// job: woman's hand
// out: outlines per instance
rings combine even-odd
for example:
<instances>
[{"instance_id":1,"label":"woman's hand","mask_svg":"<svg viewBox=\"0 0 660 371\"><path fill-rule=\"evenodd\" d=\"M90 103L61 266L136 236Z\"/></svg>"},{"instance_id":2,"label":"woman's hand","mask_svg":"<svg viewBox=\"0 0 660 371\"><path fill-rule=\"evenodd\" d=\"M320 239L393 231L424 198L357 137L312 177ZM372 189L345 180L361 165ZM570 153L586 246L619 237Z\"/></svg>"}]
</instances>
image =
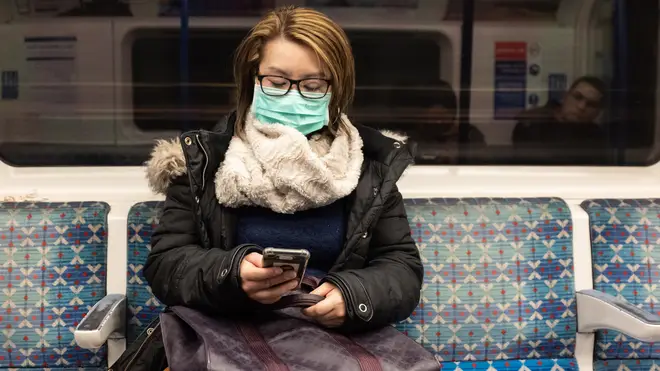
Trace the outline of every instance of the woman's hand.
<instances>
[{"instance_id":1,"label":"woman's hand","mask_svg":"<svg viewBox=\"0 0 660 371\"><path fill-rule=\"evenodd\" d=\"M313 306L303 310L303 314L305 314L324 326L331 328L338 327L344 323L345 319L346 311L344 299L339 289L334 285L326 282L310 293L326 297L325 299Z\"/></svg>"},{"instance_id":2,"label":"woman's hand","mask_svg":"<svg viewBox=\"0 0 660 371\"><path fill-rule=\"evenodd\" d=\"M241 288L251 299L264 304L271 304L277 302L284 294L293 290L297 287L296 273L293 271L288 271L284 272L281 268L263 268L262 261L262 255L258 253L251 253L242 260L240 267Z\"/></svg>"}]
</instances>

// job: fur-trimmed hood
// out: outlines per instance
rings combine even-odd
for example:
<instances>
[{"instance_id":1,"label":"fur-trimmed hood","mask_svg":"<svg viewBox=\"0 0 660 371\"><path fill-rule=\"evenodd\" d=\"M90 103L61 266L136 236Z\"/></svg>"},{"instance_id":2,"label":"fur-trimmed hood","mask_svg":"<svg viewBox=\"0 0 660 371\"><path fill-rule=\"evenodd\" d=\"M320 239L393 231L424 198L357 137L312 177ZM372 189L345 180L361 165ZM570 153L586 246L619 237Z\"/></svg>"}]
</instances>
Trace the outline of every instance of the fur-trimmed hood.
<instances>
[{"instance_id":1,"label":"fur-trimmed hood","mask_svg":"<svg viewBox=\"0 0 660 371\"><path fill-rule=\"evenodd\" d=\"M151 153L150 158L145 164L148 183L152 191L158 194L166 194L168 187L173 179L182 175L186 174L187 170L185 156L179 138L168 140L158 140L154 148ZM380 133L386 137L405 144L408 140L407 135L387 130L381 130Z\"/></svg>"},{"instance_id":2,"label":"fur-trimmed hood","mask_svg":"<svg viewBox=\"0 0 660 371\"><path fill-rule=\"evenodd\" d=\"M146 175L150 189L157 194L165 194L170 184L171 180L186 173L186 165L184 153L179 138L168 140L158 140L150 155L150 159L145 163L146 167Z\"/></svg>"}]
</instances>

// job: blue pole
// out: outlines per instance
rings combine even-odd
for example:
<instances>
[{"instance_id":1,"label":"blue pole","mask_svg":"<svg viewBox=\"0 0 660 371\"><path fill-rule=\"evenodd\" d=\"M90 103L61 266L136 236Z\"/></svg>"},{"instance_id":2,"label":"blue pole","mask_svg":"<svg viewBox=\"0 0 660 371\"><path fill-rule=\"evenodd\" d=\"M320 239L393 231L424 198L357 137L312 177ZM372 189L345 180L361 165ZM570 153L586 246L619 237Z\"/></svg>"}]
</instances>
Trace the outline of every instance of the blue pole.
<instances>
[{"instance_id":1,"label":"blue pole","mask_svg":"<svg viewBox=\"0 0 660 371\"><path fill-rule=\"evenodd\" d=\"M461 59L459 101L459 141L458 164L465 164L467 157L466 149L468 149L469 135L471 97L472 63L473 47L474 19L474 0L463 0L461 39Z\"/></svg>"},{"instance_id":2,"label":"blue pole","mask_svg":"<svg viewBox=\"0 0 660 371\"><path fill-rule=\"evenodd\" d=\"M628 46L627 15L626 0L615 0L614 7L614 68L613 91L611 102L615 104L611 105L616 109L615 116L614 138L616 151L616 164L620 165L624 163L625 159L625 150L627 146L626 123L629 102L628 101L628 63L629 53Z\"/></svg>"},{"instance_id":3,"label":"blue pole","mask_svg":"<svg viewBox=\"0 0 660 371\"><path fill-rule=\"evenodd\" d=\"M181 0L180 11L180 51L179 55L180 59L180 67L179 72L180 78L181 108L182 127L184 132L193 129L190 127L189 116L187 111L189 108L189 7L188 0Z\"/></svg>"}]
</instances>

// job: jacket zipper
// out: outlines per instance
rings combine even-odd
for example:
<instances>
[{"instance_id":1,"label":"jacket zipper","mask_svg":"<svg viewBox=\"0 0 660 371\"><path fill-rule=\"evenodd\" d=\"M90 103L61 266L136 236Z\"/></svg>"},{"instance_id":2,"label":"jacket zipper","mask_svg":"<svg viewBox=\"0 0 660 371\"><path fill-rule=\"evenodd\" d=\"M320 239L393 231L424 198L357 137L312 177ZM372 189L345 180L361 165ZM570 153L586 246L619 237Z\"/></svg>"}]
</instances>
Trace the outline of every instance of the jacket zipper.
<instances>
[{"instance_id":1,"label":"jacket zipper","mask_svg":"<svg viewBox=\"0 0 660 371\"><path fill-rule=\"evenodd\" d=\"M131 359L127 364L125 370L118 370L121 371L129 370L140 353L149 340L150 338L154 333L160 327L160 323L157 324L152 328L151 329L147 329L147 336L144 341L140 344L140 346ZM110 367L109 370L112 370L112 367ZM151 330L151 332L148 331Z\"/></svg>"},{"instance_id":2,"label":"jacket zipper","mask_svg":"<svg viewBox=\"0 0 660 371\"><path fill-rule=\"evenodd\" d=\"M205 163L203 168L202 179L202 192L203 192L205 188L206 176L207 169L209 161L209 158L208 153L202 143L199 137L199 134L196 134L195 137L198 144L205 156Z\"/></svg>"}]
</instances>

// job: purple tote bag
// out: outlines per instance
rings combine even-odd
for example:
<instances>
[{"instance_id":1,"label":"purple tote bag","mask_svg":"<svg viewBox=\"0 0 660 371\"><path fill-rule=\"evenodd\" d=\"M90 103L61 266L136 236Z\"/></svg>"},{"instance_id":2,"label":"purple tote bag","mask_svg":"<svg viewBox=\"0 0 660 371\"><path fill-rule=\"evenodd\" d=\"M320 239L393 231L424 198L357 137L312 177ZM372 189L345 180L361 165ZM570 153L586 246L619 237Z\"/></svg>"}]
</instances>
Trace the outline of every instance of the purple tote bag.
<instances>
[{"instance_id":1,"label":"purple tote bag","mask_svg":"<svg viewBox=\"0 0 660 371\"><path fill-rule=\"evenodd\" d=\"M440 369L439 361L430 353L414 341L390 326L371 332L348 337L322 328L306 320L295 307L308 307L321 300L319 296L308 294L292 294L276 303L277 312L267 313L261 318L244 320L213 318L195 310L183 307L172 307L160 316L165 350L171 371L195 371L199 370L218 371L360 371L436 371Z\"/></svg>"}]
</instances>

